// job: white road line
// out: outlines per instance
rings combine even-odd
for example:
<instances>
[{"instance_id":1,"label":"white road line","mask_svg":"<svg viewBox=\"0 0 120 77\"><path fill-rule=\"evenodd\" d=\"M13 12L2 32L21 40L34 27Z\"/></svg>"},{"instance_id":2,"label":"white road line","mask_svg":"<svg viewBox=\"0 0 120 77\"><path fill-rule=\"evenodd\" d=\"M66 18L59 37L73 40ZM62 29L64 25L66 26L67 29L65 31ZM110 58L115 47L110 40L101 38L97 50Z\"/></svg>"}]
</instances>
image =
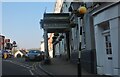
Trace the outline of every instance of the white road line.
<instances>
[{"instance_id":1,"label":"white road line","mask_svg":"<svg viewBox=\"0 0 120 77\"><path fill-rule=\"evenodd\" d=\"M19 64L24 64L16 61L12 61ZM24 63L25 66L29 66L30 68L30 65Z\"/></svg>"},{"instance_id":2,"label":"white road line","mask_svg":"<svg viewBox=\"0 0 120 77\"><path fill-rule=\"evenodd\" d=\"M36 67L36 63L34 66L35 69L38 69Z\"/></svg>"},{"instance_id":3,"label":"white road line","mask_svg":"<svg viewBox=\"0 0 120 77\"><path fill-rule=\"evenodd\" d=\"M34 74L30 69L29 72L32 74L30 75L34 75Z\"/></svg>"},{"instance_id":4,"label":"white road line","mask_svg":"<svg viewBox=\"0 0 120 77\"><path fill-rule=\"evenodd\" d=\"M26 67L26 66L15 63L13 61L9 60L4 60L4 61L13 63L14 64L18 65L25 68L29 69L31 67ZM31 75L33 75L35 74L30 70L29 71Z\"/></svg>"},{"instance_id":5,"label":"white road line","mask_svg":"<svg viewBox=\"0 0 120 77\"><path fill-rule=\"evenodd\" d=\"M30 67L26 66L25 66L19 63L11 61L12 60L4 60L4 61L13 63L14 64L21 66L28 69L31 67L29 66Z\"/></svg>"},{"instance_id":6,"label":"white road line","mask_svg":"<svg viewBox=\"0 0 120 77\"><path fill-rule=\"evenodd\" d=\"M47 72L49 71L43 69L40 63L38 63L38 67L40 67L40 69L41 69L45 72L50 73L48 74L53 75L51 72Z\"/></svg>"}]
</instances>

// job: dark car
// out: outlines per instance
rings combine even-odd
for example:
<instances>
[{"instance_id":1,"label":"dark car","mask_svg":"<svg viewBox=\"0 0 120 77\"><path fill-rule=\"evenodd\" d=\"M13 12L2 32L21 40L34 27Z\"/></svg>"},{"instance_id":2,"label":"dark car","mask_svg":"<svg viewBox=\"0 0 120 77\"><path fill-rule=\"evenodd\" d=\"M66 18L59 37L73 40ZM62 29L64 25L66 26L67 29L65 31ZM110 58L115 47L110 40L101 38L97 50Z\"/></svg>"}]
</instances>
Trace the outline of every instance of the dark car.
<instances>
[{"instance_id":1,"label":"dark car","mask_svg":"<svg viewBox=\"0 0 120 77\"><path fill-rule=\"evenodd\" d=\"M29 50L29 51L25 56L25 61L34 60L39 60L40 61L44 59L44 55L41 51L37 50Z\"/></svg>"}]
</instances>

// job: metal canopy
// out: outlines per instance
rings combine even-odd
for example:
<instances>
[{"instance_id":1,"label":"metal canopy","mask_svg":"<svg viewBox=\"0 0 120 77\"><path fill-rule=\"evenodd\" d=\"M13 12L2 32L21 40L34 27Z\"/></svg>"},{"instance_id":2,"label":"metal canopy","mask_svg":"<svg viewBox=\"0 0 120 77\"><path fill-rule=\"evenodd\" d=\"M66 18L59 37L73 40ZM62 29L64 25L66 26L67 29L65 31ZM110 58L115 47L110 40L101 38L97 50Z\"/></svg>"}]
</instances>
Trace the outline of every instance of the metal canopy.
<instances>
[{"instance_id":1,"label":"metal canopy","mask_svg":"<svg viewBox=\"0 0 120 77\"><path fill-rule=\"evenodd\" d=\"M40 21L41 27L42 28L45 30L47 30L48 33L55 32L60 32L69 31L70 27L69 25L70 23L69 17L69 13L45 13L43 19Z\"/></svg>"}]
</instances>

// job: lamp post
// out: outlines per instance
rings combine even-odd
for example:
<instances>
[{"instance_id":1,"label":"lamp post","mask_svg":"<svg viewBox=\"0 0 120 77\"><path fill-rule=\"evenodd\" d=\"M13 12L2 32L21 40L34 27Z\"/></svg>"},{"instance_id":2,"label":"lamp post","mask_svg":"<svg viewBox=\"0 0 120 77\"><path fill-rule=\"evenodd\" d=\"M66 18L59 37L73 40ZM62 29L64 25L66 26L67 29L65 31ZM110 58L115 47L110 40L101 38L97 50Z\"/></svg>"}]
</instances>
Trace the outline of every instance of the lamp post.
<instances>
[{"instance_id":1,"label":"lamp post","mask_svg":"<svg viewBox=\"0 0 120 77\"><path fill-rule=\"evenodd\" d=\"M79 36L78 34L79 39L77 40L81 43L78 44L78 77L81 77L81 72L82 74L81 67L81 53L82 39L82 31L83 21L83 17L87 10L85 6L80 6L78 9L78 11L80 15L80 17L78 17L78 29L79 33L78 31ZM80 20L80 24L79 22Z\"/></svg>"},{"instance_id":2,"label":"lamp post","mask_svg":"<svg viewBox=\"0 0 120 77\"><path fill-rule=\"evenodd\" d=\"M76 27L76 24L79 24L77 25L78 27L78 40L77 38L78 42L77 46L78 54L78 77L81 77L81 72L82 74L81 67L81 52L82 38L82 30L83 22L83 18L84 14L88 11L87 10L85 6L85 3L81 2L71 2L71 4L69 8L69 11L72 12L71 15L72 13L71 20L73 23L69 25L74 25L74 23ZM77 18L78 22L77 23L75 22L73 20L73 16L76 16L78 19ZM80 24L79 22L80 20Z\"/></svg>"}]
</instances>

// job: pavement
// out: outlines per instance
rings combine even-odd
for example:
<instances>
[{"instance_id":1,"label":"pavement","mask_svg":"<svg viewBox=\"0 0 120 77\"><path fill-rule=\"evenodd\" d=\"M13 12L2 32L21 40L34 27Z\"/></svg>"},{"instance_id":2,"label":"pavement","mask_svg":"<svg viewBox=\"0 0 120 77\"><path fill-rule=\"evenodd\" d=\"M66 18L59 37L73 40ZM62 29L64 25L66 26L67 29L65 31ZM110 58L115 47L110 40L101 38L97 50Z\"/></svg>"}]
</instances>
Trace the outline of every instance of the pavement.
<instances>
[{"instance_id":1,"label":"pavement","mask_svg":"<svg viewBox=\"0 0 120 77\"><path fill-rule=\"evenodd\" d=\"M62 74L62 77L65 77L63 76L68 77L66 76L73 77L111 77L113 76L100 75L96 74L92 74L88 72L84 69L82 67L82 73L81 71L82 75L83 76L78 76L77 71L77 64L74 64L69 61L61 59L62 58L52 58L51 60L51 64L45 64L42 62L40 62L39 66L41 70L42 70L48 74L49 76L54 77L59 77L60 76L61 77ZM114 76L117 77L119 76Z\"/></svg>"},{"instance_id":2,"label":"pavement","mask_svg":"<svg viewBox=\"0 0 120 77\"><path fill-rule=\"evenodd\" d=\"M33 69L29 68L28 68L28 64L25 63L25 65L23 61L25 59L15 59L16 62L13 61L13 63L17 64L16 63L23 67L24 65L26 69L27 67L30 72L31 71L30 73L26 70L23 68L18 67L20 66L16 66L12 64L12 67L11 64L10 64L6 66L11 66L6 68L6 69L9 68L9 69L12 68L10 69L14 71L10 71L10 74L15 74L13 73L18 74L20 74L20 73L17 72L20 72L21 71L21 76L23 74L27 75L26 74L30 75L29 74L33 75L32 74L36 75L36 74L40 75L38 74L45 76L43 75L50 77L56 77L60 76L61 77L61 75L66 77L66 76L73 77L78 77L77 72L77 64L74 64L69 61L61 59L62 58L52 58L51 60L51 64L44 64L42 60L42 62L37 62L33 63L32 61L33 64L32 65L36 71L36 73ZM94 74L89 73L82 68L82 77L110 77L108 76L104 76L102 75L103 76L98 76L97 74L97 76ZM5 74L7 73L6 71L9 71L4 69L3 72L5 71ZM6 67L4 63L3 66L4 64L3 68L4 66ZM31 67L31 62L30 64ZM12 69L14 68L15 70ZM7 61L6 59L5 61ZM18 62L22 62L20 63ZM19 69L20 71L18 71ZM17 73L15 73L16 71Z\"/></svg>"},{"instance_id":3,"label":"pavement","mask_svg":"<svg viewBox=\"0 0 120 77\"><path fill-rule=\"evenodd\" d=\"M51 64L43 64L43 62L40 63L40 68L47 73L51 75L72 75L77 76L77 64L74 64L69 61L66 61L59 58L52 58L51 60ZM93 75L89 73L82 68L82 75Z\"/></svg>"}]
</instances>

